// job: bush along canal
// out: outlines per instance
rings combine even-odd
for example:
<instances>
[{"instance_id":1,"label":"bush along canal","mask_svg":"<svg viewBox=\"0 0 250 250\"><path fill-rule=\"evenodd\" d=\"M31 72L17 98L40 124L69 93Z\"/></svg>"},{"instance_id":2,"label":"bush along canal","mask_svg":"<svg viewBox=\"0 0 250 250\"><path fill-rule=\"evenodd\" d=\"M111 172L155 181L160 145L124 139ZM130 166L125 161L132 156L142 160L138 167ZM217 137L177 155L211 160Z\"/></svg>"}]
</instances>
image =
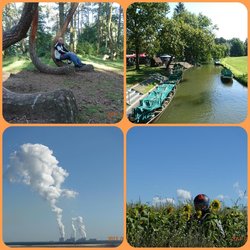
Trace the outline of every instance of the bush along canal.
<instances>
[{"instance_id":1,"label":"bush along canal","mask_svg":"<svg viewBox=\"0 0 250 250\"><path fill-rule=\"evenodd\" d=\"M239 83L236 79L232 79L232 81L226 82L221 81L221 73L222 67L210 64L199 67L194 67L186 71L182 83L178 85L178 89L172 101L164 111L160 117L153 122L158 123L238 123L244 121L247 115L247 97L248 91L246 87Z\"/></svg>"}]
</instances>

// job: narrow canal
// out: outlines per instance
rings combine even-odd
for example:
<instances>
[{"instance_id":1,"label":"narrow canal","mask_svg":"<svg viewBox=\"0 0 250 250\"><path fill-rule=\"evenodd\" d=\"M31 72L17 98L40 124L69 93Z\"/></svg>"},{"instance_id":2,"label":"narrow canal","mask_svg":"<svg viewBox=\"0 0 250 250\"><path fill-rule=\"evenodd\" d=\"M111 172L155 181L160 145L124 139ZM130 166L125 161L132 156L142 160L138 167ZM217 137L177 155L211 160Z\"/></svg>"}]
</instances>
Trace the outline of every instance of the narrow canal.
<instances>
[{"instance_id":1,"label":"narrow canal","mask_svg":"<svg viewBox=\"0 0 250 250\"><path fill-rule=\"evenodd\" d=\"M155 123L238 123L244 120L247 115L247 89L234 79L232 83L225 83L221 82L220 75L221 67L212 65L206 65L199 67L195 67L185 71L183 80L177 87L177 91L175 96L170 104L161 116Z\"/></svg>"}]
</instances>

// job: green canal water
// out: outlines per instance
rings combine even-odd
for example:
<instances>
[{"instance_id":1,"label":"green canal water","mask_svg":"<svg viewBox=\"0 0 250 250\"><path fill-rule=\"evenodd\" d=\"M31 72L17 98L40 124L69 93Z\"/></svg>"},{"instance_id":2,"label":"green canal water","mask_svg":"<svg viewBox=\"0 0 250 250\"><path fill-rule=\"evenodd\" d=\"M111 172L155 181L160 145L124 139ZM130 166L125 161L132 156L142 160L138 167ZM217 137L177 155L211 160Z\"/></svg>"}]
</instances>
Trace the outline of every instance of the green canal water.
<instances>
[{"instance_id":1,"label":"green canal water","mask_svg":"<svg viewBox=\"0 0 250 250\"><path fill-rule=\"evenodd\" d=\"M162 115L155 123L238 123L244 121L247 115L247 99L248 89L235 80L231 83L223 83L220 78L221 67L210 65L206 65L199 67L195 67L185 71L183 80L177 87L177 91L172 101Z\"/></svg>"}]
</instances>

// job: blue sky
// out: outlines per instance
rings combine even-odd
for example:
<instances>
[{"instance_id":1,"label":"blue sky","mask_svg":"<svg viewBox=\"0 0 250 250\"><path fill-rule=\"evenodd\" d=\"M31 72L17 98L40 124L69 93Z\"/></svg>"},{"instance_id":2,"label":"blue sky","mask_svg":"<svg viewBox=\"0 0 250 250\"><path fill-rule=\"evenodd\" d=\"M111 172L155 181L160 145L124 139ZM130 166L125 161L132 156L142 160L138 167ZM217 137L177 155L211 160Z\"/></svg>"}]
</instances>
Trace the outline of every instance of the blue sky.
<instances>
[{"instance_id":1,"label":"blue sky","mask_svg":"<svg viewBox=\"0 0 250 250\"><path fill-rule=\"evenodd\" d=\"M193 13L197 14L201 13L207 16L212 20L213 24L217 24L219 28L215 33L217 37L223 37L227 39L230 39L234 37L240 38L244 42L247 37L247 8L243 4L235 2L236 3L231 3L225 2L227 3L218 2L210 3L212 2L203 3L199 2L195 3L191 3L183 2L185 5L187 10ZM169 3L171 11L169 15L171 16L175 7L177 3Z\"/></svg>"},{"instance_id":2,"label":"blue sky","mask_svg":"<svg viewBox=\"0 0 250 250\"><path fill-rule=\"evenodd\" d=\"M218 198L223 201L227 205L231 205L240 195L244 196L243 193L247 188L247 135L243 129L236 127L155 127L147 128L135 128L129 131L127 142L127 202L135 202L139 200L152 203L154 197L161 197L157 199L171 199L178 200L177 194L177 190L182 190L181 195L185 191L193 197L200 193L205 193L212 199ZM246 204L246 197L243 197L241 203Z\"/></svg>"},{"instance_id":3,"label":"blue sky","mask_svg":"<svg viewBox=\"0 0 250 250\"><path fill-rule=\"evenodd\" d=\"M92 238L105 239L109 236L123 236L123 134L119 129L111 127L107 128L103 127L92 128L88 127L27 127L14 127L6 130L3 137L3 171L5 172L9 161L9 157L11 153L19 149L20 145L27 143L37 143L45 145L53 150L53 154L59 162L60 166L67 170L69 174L62 186L63 188L72 189L80 194L73 199L61 198L57 205L63 209L63 222L65 225L66 239L70 237L72 232L71 227L71 217L82 216L86 227L87 238ZM59 234L55 216L47 202L28 186L18 183L10 183L4 176L3 185L3 237L4 241L15 241L58 240Z\"/></svg>"}]
</instances>

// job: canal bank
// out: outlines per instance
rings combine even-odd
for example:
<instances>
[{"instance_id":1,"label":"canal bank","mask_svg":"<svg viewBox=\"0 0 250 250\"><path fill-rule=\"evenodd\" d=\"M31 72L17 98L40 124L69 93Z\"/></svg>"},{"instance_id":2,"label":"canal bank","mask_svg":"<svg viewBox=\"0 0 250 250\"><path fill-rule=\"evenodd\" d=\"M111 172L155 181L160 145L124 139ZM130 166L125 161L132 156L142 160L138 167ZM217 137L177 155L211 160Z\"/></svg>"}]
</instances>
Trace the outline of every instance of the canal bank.
<instances>
[{"instance_id":1,"label":"canal bank","mask_svg":"<svg viewBox=\"0 0 250 250\"><path fill-rule=\"evenodd\" d=\"M242 85L235 79L230 83L224 84L220 78L220 74L222 67L215 66L212 64L204 65L200 67L195 67L190 69L185 72L183 82L178 86L178 90L174 98L168 107L161 116L155 123L237 123L241 122L246 118L247 112L247 88Z\"/></svg>"},{"instance_id":2,"label":"canal bank","mask_svg":"<svg viewBox=\"0 0 250 250\"><path fill-rule=\"evenodd\" d=\"M242 84L242 85L247 86L248 84L248 68L247 70L248 61L247 56L243 57L229 57L221 59L221 65L224 67L229 68L232 72L234 76L234 78Z\"/></svg>"}]
</instances>

